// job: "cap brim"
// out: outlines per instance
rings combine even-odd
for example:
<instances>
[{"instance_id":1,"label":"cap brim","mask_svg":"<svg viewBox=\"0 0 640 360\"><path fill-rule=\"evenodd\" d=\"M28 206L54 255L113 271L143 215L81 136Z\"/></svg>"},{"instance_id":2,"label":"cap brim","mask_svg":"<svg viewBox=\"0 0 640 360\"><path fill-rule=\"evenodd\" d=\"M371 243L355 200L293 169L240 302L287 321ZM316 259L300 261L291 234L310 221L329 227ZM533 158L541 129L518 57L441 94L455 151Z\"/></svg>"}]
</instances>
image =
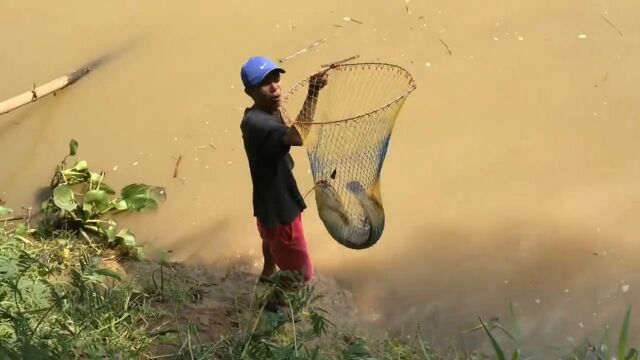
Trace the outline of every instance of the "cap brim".
<instances>
[{"instance_id":1,"label":"cap brim","mask_svg":"<svg viewBox=\"0 0 640 360\"><path fill-rule=\"evenodd\" d=\"M276 67L276 68L271 69L266 71L262 76L255 80L255 81L253 85L254 87L259 85L268 75L275 71L277 71L281 73L286 73L286 71L284 69Z\"/></svg>"}]
</instances>

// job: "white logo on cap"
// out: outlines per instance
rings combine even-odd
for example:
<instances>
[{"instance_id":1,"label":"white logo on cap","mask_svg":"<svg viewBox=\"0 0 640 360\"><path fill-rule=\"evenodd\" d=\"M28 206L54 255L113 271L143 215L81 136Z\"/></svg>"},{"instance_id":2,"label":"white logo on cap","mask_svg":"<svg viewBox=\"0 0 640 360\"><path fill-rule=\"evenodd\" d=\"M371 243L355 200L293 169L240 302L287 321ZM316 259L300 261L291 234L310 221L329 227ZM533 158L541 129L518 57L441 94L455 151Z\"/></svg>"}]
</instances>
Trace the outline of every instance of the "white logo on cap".
<instances>
[{"instance_id":1,"label":"white logo on cap","mask_svg":"<svg viewBox=\"0 0 640 360\"><path fill-rule=\"evenodd\" d=\"M258 68L263 69L264 69L267 64L266 62L264 63Z\"/></svg>"}]
</instances>

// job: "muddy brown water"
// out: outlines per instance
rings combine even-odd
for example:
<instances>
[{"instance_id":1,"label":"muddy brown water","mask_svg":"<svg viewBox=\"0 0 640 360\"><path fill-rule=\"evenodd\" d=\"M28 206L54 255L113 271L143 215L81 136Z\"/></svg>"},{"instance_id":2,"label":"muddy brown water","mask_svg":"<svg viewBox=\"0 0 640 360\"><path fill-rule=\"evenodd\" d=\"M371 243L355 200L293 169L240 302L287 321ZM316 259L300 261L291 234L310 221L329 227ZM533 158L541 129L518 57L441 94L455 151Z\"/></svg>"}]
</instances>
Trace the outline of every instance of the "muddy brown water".
<instances>
[{"instance_id":1,"label":"muddy brown water","mask_svg":"<svg viewBox=\"0 0 640 360\"><path fill-rule=\"evenodd\" d=\"M0 117L0 197L13 208L32 205L38 188L48 184L54 164L65 155L70 137L80 141L79 154L94 169L107 170L110 183L118 187L134 181L166 186L169 199L157 213L122 219L151 247L172 249L176 260L204 263L241 253L259 254L259 241L251 211L250 179L239 130L242 108L250 104L241 89L239 67L248 56L261 53L277 60L326 37L324 44L286 62L285 88L319 69L321 64L359 54L362 61L381 61L401 65L412 73L418 86L398 117L382 176L382 191L388 226L377 246L357 253L337 245L322 227L311 196L303 219L317 271L333 275L352 290L366 322L406 333L419 322L428 340L445 345L452 341L472 345L484 340L478 332L461 333L477 324L476 312L487 318L498 316L507 326L509 301L513 301L526 336L533 345L570 346L567 337L596 337L606 324L619 325L626 306L640 299L640 283L637 242L640 231L640 111L637 100L640 53L639 3L632 1L457 1L327 1L308 3L287 0L279 3L254 1L160 3L148 1L64 2L49 7L34 1L5 1L0 4L2 100L66 73L91 59L124 44L135 44L68 90ZM311 188L307 158L302 148L293 150L301 192ZM178 178L172 177L176 157L183 155Z\"/></svg>"}]
</instances>

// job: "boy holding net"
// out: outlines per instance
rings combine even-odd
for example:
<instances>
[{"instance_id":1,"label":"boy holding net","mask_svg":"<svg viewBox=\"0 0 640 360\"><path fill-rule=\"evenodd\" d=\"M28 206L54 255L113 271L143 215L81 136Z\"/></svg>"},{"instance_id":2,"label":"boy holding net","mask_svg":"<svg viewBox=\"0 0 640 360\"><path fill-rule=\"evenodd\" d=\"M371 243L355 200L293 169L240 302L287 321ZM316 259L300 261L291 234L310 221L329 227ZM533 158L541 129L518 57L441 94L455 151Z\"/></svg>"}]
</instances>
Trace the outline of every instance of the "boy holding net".
<instances>
[{"instance_id":1,"label":"boy holding net","mask_svg":"<svg viewBox=\"0 0 640 360\"><path fill-rule=\"evenodd\" d=\"M244 146L249 164L253 188L253 213L256 218L258 230L262 240L262 248L264 263L260 279L264 281L276 272L276 267L286 271L298 272L305 281L309 281L313 275L313 268L308 251L301 218L302 213L306 206L292 172L294 165L293 159L289 153L291 146L303 146L303 139L295 126L287 126L284 121L280 109L282 98L280 76L285 70L276 66L269 58L258 56L247 60L241 69L241 78L247 95L254 101L253 105L245 110L241 125ZM326 76L320 74L311 78L307 98L297 119L298 122L310 122L313 118L318 93L327 83Z\"/></svg>"}]
</instances>

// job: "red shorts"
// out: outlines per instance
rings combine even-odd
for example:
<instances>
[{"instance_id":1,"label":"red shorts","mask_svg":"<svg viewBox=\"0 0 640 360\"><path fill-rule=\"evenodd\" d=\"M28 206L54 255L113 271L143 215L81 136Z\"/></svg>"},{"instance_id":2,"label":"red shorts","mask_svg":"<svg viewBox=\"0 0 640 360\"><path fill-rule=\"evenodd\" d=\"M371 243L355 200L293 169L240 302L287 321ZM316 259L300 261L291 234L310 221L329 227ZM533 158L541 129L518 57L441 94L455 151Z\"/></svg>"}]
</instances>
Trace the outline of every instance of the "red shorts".
<instances>
[{"instance_id":1,"label":"red shorts","mask_svg":"<svg viewBox=\"0 0 640 360\"><path fill-rule=\"evenodd\" d=\"M257 224L260 235L262 239L262 246L264 251L270 253L276 264L281 270L288 271L300 271L306 281L309 281L313 275L313 267L307 249L307 245L303 230L302 224L301 213L290 224L284 225L280 225L274 228L265 228L258 219Z\"/></svg>"}]
</instances>

